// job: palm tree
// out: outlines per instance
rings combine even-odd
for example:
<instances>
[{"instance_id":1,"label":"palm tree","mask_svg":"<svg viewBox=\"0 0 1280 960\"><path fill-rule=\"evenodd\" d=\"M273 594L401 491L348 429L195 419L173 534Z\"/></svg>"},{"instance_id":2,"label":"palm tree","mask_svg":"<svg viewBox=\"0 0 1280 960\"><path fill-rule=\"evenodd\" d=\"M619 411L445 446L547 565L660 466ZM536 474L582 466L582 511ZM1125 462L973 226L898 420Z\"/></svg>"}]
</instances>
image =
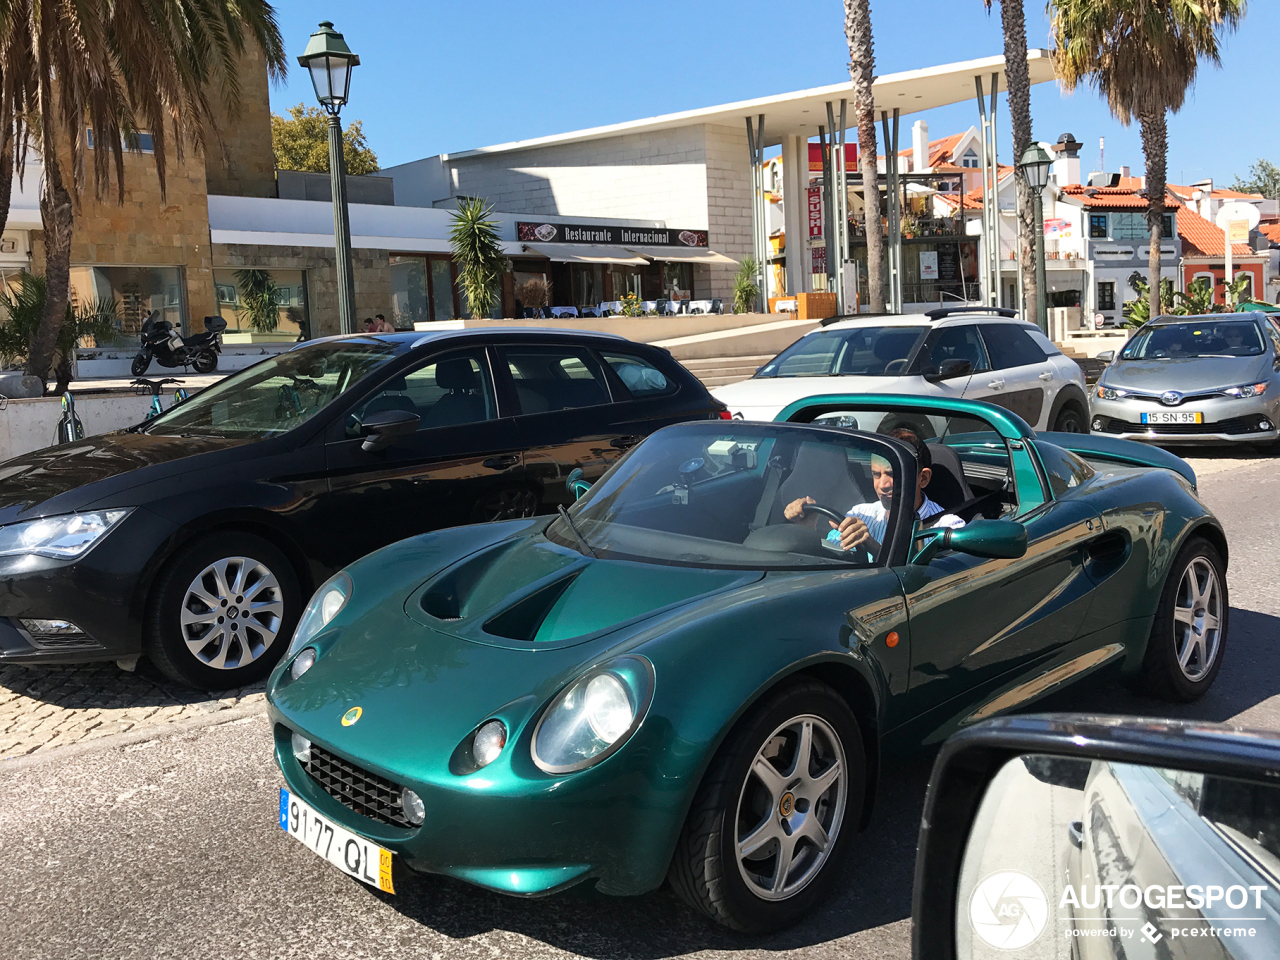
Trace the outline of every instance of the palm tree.
<instances>
[{"instance_id":1,"label":"palm tree","mask_svg":"<svg viewBox=\"0 0 1280 960\"><path fill-rule=\"evenodd\" d=\"M458 265L458 280L473 320L488 317L499 294L498 284L508 262L498 236L496 222L489 219L492 209L486 206L482 200L476 198L460 202L454 215L450 235L450 242L454 260Z\"/></svg>"},{"instance_id":2,"label":"palm tree","mask_svg":"<svg viewBox=\"0 0 1280 960\"><path fill-rule=\"evenodd\" d=\"M1165 208L1167 151L1167 115L1180 109L1202 58L1220 67L1219 32L1236 28L1246 12L1245 0L1048 0L1057 74L1067 92L1086 82L1106 98L1112 114L1125 126L1138 118L1145 160L1150 244L1148 297L1152 316L1159 312L1160 245Z\"/></svg>"},{"instance_id":3,"label":"palm tree","mask_svg":"<svg viewBox=\"0 0 1280 960\"><path fill-rule=\"evenodd\" d=\"M1004 41L1007 92L1013 128L1014 164L1018 163L1032 142L1032 125L1030 109L1030 87L1024 7L1022 0L1000 0ZM1018 256L1025 304L1037 303L1037 291L1034 253L1035 233L1034 201L1031 189L1020 175L1014 178L1017 200ZM989 13L994 0L983 0Z\"/></svg>"},{"instance_id":4,"label":"palm tree","mask_svg":"<svg viewBox=\"0 0 1280 960\"><path fill-rule=\"evenodd\" d=\"M181 163L186 149L204 150L206 130L213 129L215 96L232 116L239 105L239 59L249 41L260 45L273 78L285 74L284 50L271 4L265 0L154 0L142 4L95 0L9 0L0 7L0 147L0 163L19 170L28 144L40 152L43 168L40 204L45 237L47 290L43 319L33 338L26 370L47 379L66 310L75 201L87 185L86 152L93 136L90 167L97 197L106 195L114 175L118 203L124 200L124 149L140 150L139 132L149 132L162 198L170 153ZM2 138L10 135L8 119L15 118L8 155Z\"/></svg>"},{"instance_id":5,"label":"palm tree","mask_svg":"<svg viewBox=\"0 0 1280 960\"><path fill-rule=\"evenodd\" d=\"M845 0L845 31L850 54L849 69L852 85L854 110L858 133L859 158L862 173L867 246L868 284L868 299L871 313L884 312L884 296L882 270L883 258L883 238L880 225L880 200L874 96L872 92L875 64L869 0Z\"/></svg>"}]
</instances>

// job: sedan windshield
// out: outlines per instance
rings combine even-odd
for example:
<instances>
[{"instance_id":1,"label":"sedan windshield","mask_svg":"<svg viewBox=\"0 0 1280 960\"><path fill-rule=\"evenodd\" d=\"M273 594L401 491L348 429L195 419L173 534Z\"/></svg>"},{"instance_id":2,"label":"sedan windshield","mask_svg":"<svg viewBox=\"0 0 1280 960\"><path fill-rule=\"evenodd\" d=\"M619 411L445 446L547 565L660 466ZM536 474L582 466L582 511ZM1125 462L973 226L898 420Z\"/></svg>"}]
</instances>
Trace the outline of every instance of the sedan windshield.
<instances>
[{"instance_id":1,"label":"sedan windshield","mask_svg":"<svg viewBox=\"0 0 1280 960\"><path fill-rule=\"evenodd\" d=\"M1121 353L1122 360L1178 359L1208 357L1258 356L1264 352L1264 341L1256 323L1251 320L1202 320L1190 322L1161 324L1145 327L1134 335Z\"/></svg>"},{"instance_id":2,"label":"sedan windshield","mask_svg":"<svg viewBox=\"0 0 1280 960\"><path fill-rule=\"evenodd\" d=\"M830 566L872 566L886 548L879 542L893 526L897 493L889 493L890 503L882 505L871 482L873 465L886 470L885 445L869 436L792 425L736 422L676 425L657 432L615 465L565 516L551 523L546 534L553 542L595 557L717 568L788 569ZM845 550L834 529L856 505L876 516L870 526L877 538ZM807 498L812 500L788 518L788 505Z\"/></svg>"},{"instance_id":3,"label":"sedan windshield","mask_svg":"<svg viewBox=\"0 0 1280 960\"><path fill-rule=\"evenodd\" d=\"M909 359L917 343L929 328L924 326L870 326L822 331L806 336L773 359L755 375L761 378L835 376L898 376L904 373Z\"/></svg>"},{"instance_id":4,"label":"sedan windshield","mask_svg":"<svg viewBox=\"0 0 1280 960\"><path fill-rule=\"evenodd\" d=\"M307 345L261 362L206 389L145 425L146 433L164 435L196 435L251 439L261 439L284 433L314 417L353 384L395 355L401 349L397 344L365 339L343 339Z\"/></svg>"}]
</instances>

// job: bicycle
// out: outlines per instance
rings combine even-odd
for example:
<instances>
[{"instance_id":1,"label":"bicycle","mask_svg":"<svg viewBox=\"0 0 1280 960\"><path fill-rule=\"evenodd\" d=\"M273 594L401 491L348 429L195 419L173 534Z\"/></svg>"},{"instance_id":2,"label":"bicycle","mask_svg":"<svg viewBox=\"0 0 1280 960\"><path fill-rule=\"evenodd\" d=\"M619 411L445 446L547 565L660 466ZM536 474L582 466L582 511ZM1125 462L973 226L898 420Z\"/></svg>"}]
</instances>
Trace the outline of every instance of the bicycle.
<instances>
[{"instance_id":1,"label":"bicycle","mask_svg":"<svg viewBox=\"0 0 1280 960\"><path fill-rule=\"evenodd\" d=\"M150 391L152 398L151 406L146 418L148 420L155 418L165 411L161 401L162 389L165 384L181 382L175 378L166 378L159 380L150 380L143 378L132 380L135 395L142 396L146 390ZM174 405L186 399L188 395L183 388L179 387L175 390L174 398Z\"/></svg>"}]
</instances>

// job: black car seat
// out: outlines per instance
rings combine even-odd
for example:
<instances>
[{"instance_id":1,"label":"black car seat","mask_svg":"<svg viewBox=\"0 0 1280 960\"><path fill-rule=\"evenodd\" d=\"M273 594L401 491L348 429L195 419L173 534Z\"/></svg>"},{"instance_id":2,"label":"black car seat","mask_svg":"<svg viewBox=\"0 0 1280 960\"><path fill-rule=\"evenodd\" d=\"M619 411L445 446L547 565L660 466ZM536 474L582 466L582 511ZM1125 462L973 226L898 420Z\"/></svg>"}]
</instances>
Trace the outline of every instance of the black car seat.
<instances>
[{"instance_id":1,"label":"black car seat","mask_svg":"<svg viewBox=\"0 0 1280 960\"><path fill-rule=\"evenodd\" d=\"M382 391L366 405L363 415L363 419L367 419L370 415L390 410L400 410L418 415L418 409L411 399L405 393L407 386L405 378L401 376L392 379L383 387Z\"/></svg>"},{"instance_id":2,"label":"black car seat","mask_svg":"<svg viewBox=\"0 0 1280 960\"><path fill-rule=\"evenodd\" d=\"M470 359L460 357L440 361L436 366L436 385L449 391L434 403L423 418L422 427L447 426L487 420L487 412L484 398L478 392L480 382Z\"/></svg>"},{"instance_id":3,"label":"black car seat","mask_svg":"<svg viewBox=\"0 0 1280 960\"><path fill-rule=\"evenodd\" d=\"M871 498L851 479L848 458L841 447L804 440L797 451L791 471L778 487L769 514L768 524L785 523L784 513L786 505L797 499L807 496L824 506L842 513L857 504L868 502Z\"/></svg>"},{"instance_id":4,"label":"black car seat","mask_svg":"<svg viewBox=\"0 0 1280 960\"><path fill-rule=\"evenodd\" d=\"M953 448L946 444L934 442L927 445L932 461L932 478L925 490L926 495L945 509L952 510L973 499L974 495L965 477L961 460Z\"/></svg>"}]
</instances>

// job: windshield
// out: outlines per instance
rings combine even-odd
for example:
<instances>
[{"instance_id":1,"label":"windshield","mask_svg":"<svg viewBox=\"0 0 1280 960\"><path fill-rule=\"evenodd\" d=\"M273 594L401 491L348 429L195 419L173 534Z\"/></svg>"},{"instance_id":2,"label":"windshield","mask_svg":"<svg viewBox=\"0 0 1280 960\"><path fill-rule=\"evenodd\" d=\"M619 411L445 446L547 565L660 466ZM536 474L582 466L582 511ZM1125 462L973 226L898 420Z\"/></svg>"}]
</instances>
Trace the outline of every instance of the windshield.
<instances>
[{"instance_id":1,"label":"windshield","mask_svg":"<svg viewBox=\"0 0 1280 960\"><path fill-rule=\"evenodd\" d=\"M806 336L773 359L757 373L756 377L867 376L895 376L904 374L909 359L917 343L929 328L924 326L870 326L816 332Z\"/></svg>"},{"instance_id":2,"label":"windshield","mask_svg":"<svg viewBox=\"0 0 1280 960\"><path fill-rule=\"evenodd\" d=\"M1211 357L1259 356L1264 352L1264 342L1256 323L1251 320L1225 320L1208 319L1190 322L1161 324L1144 328L1134 335L1120 355L1123 360L1176 359Z\"/></svg>"},{"instance_id":3,"label":"windshield","mask_svg":"<svg viewBox=\"0 0 1280 960\"><path fill-rule=\"evenodd\" d=\"M335 400L343 391L399 352L398 344L360 339L344 339L307 345L263 361L206 389L145 425L146 433L165 435L190 434L233 438L262 439L286 432L309 420Z\"/></svg>"},{"instance_id":4,"label":"windshield","mask_svg":"<svg viewBox=\"0 0 1280 960\"><path fill-rule=\"evenodd\" d=\"M881 503L872 484L873 469L884 469L884 444L870 437L791 425L744 423L697 423L674 426L657 432L620 461L562 518L551 523L546 535L556 543L597 557L719 568L779 569L872 566L887 546L881 544L896 517L896 485L888 494L889 503ZM871 539L845 549L834 529L856 505L865 508ZM788 506L806 498L813 501L789 517Z\"/></svg>"}]
</instances>

